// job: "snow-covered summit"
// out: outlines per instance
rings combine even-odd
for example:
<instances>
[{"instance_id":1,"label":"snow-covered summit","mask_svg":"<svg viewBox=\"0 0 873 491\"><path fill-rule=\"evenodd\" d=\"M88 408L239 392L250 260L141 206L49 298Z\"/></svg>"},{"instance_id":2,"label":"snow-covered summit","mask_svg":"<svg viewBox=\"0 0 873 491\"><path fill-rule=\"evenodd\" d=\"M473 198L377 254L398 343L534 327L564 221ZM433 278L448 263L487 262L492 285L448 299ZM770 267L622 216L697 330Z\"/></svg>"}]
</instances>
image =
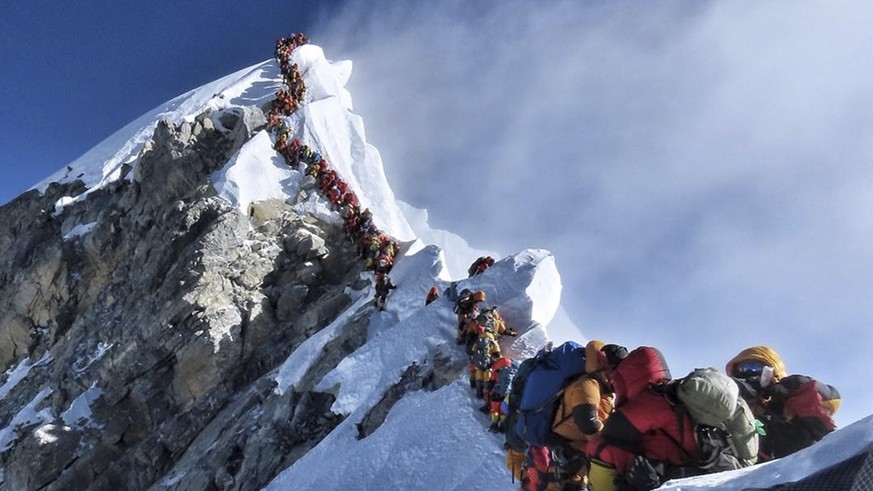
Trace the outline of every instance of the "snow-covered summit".
<instances>
[{"instance_id":1,"label":"snow-covered summit","mask_svg":"<svg viewBox=\"0 0 873 491\"><path fill-rule=\"evenodd\" d=\"M277 65L272 61L266 61L241 70L181 95L153 109L125 126L63 168L36 184L32 188L42 192L53 182L63 183L81 180L89 191L98 189L121 177L122 165L134 163L145 142L151 138L158 120L167 120L175 124L192 119L198 114L210 109L217 111L237 105L261 105L267 103L280 83Z\"/></svg>"},{"instance_id":2,"label":"snow-covered summit","mask_svg":"<svg viewBox=\"0 0 873 491\"><path fill-rule=\"evenodd\" d=\"M301 110L287 119L294 135L307 145L319 150L357 194L363 207L369 207L377 218L379 227L401 241L411 240L414 235L401 210L387 181L378 151L366 141L362 118L352 112L352 99L345 86L351 73L351 61L330 62L319 46L308 44L294 50L293 57L307 83L307 98ZM51 182L70 182L81 179L87 189L82 195L65 197L57 205L63 206L120 178L124 164L135 165L137 156L151 136L158 121L165 120L176 124L192 120L200 113L210 110L216 113L240 106L265 106L282 85L282 78L275 61L265 61L188 92L154 109L127 125L64 168L34 186L42 192ZM250 202L273 198L286 199L294 195L296 179L287 179L293 174L273 150L267 133L252 139L234 160L214 175L220 195L244 211Z\"/></svg>"}]
</instances>

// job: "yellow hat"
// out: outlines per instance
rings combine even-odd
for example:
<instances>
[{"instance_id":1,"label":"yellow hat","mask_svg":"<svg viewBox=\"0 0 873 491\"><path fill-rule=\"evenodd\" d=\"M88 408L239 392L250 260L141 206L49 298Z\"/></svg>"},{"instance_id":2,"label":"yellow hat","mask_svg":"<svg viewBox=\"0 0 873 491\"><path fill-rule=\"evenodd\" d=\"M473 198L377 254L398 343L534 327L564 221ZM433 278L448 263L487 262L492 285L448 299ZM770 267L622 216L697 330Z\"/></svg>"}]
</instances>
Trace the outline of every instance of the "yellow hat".
<instances>
[{"instance_id":1,"label":"yellow hat","mask_svg":"<svg viewBox=\"0 0 873 491\"><path fill-rule=\"evenodd\" d=\"M742 351L730 360L726 365L725 370L728 375L732 374L734 366L741 361L750 360L760 361L773 369L773 382L777 382L788 375L786 368L779 354L771 348L766 346L753 346Z\"/></svg>"},{"instance_id":2,"label":"yellow hat","mask_svg":"<svg viewBox=\"0 0 873 491\"><path fill-rule=\"evenodd\" d=\"M585 357L586 355L585 365L586 373L594 373L600 369L599 356L598 352L605 344L604 342L597 340L592 340L585 346Z\"/></svg>"}]
</instances>

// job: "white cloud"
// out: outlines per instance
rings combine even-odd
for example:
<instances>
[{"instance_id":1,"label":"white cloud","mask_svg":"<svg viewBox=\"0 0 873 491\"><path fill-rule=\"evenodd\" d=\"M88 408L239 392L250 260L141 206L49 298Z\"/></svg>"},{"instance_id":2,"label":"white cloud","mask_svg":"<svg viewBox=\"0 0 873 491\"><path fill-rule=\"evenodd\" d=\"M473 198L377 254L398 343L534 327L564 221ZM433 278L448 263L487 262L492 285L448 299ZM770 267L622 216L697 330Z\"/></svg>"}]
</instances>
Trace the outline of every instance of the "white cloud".
<instances>
[{"instance_id":1,"label":"white cloud","mask_svg":"<svg viewBox=\"0 0 873 491\"><path fill-rule=\"evenodd\" d=\"M840 421L845 424L866 415L873 397L856 374L871 369L863 354L852 354L847 346L873 346L870 333L873 256L873 187L871 133L873 129L873 57L869 56L873 7L863 2L785 2L640 3L518 2L379 3L375 8L346 10L313 41L327 45L340 39L347 44L327 49L355 60L355 70L349 85L371 141L380 151L399 198L429 210L434 225L460 233L475 247L510 253L531 246L553 250L564 281L564 306L589 337L662 347L678 376L698 364L720 365L745 346L767 342L782 352L790 370L817 376L841 389L845 398Z\"/></svg>"}]
</instances>

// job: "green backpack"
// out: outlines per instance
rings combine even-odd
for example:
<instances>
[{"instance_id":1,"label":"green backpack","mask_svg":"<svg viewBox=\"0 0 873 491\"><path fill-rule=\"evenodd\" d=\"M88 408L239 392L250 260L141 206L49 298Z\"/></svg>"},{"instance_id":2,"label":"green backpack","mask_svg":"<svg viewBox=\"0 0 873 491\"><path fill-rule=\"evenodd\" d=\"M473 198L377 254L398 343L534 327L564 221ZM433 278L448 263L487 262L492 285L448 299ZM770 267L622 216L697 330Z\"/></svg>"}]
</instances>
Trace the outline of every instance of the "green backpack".
<instances>
[{"instance_id":1,"label":"green backpack","mask_svg":"<svg viewBox=\"0 0 873 491\"><path fill-rule=\"evenodd\" d=\"M747 466L755 463L758 451L758 436L755 419L748 405L739 395L739 388L733 379L713 368L698 368L683 378L676 381L676 395L695 423L724 431L733 454L736 456L742 466Z\"/></svg>"}]
</instances>

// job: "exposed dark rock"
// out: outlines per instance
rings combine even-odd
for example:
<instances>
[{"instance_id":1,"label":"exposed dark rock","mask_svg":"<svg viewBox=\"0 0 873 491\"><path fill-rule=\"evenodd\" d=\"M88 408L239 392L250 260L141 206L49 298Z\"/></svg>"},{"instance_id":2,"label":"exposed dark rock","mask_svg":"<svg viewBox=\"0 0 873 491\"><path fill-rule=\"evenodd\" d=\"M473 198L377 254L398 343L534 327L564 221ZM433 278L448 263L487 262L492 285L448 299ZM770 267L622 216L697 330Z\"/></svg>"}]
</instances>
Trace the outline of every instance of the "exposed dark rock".
<instances>
[{"instance_id":1,"label":"exposed dark rock","mask_svg":"<svg viewBox=\"0 0 873 491\"><path fill-rule=\"evenodd\" d=\"M432 365L428 366L416 364L409 365L402 375L400 380L388 389L379 402L370 409L362 420L357 425L359 439L365 438L371 434L383 424L387 415L393 406L408 392L420 390L433 391L457 379L465 366L454 361L452 357L437 354Z\"/></svg>"},{"instance_id":2,"label":"exposed dark rock","mask_svg":"<svg viewBox=\"0 0 873 491\"><path fill-rule=\"evenodd\" d=\"M125 178L85 195L83 182L50 185L43 194L31 191L0 208L0 290L0 369L29 363L29 373L0 400L0 424L7 427L26 406L50 419L34 424L13 426L5 448L0 447L0 467L5 468L5 488L18 490L115 489L258 489L324 438L343 418L330 412L334 395L312 392L313 378L330 370L366 339L366 320L358 317L343 328L343 335L325 349L304 386L277 394L270 374L308 337L324 328L352 304L349 286L361 287L362 265L339 225L296 213L282 201L254 203L247 217L215 195L209 179L266 121L258 109L237 109L202 115L178 126L162 121ZM76 423L61 423L73 406L91 408L86 418ZM184 466L184 476L173 473Z\"/></svg>"}]
</instances>

